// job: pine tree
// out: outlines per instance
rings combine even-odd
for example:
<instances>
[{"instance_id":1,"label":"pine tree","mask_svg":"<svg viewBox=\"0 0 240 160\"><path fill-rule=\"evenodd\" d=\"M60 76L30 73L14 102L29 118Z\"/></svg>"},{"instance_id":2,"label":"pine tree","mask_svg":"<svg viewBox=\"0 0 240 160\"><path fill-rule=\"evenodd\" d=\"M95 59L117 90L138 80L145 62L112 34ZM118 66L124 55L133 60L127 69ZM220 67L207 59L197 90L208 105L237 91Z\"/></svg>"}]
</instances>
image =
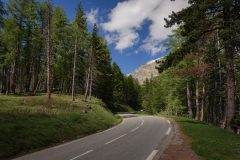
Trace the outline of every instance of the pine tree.
<instances>
[{"instance_id":1,"label":"pine tree","mask_svg":"<svg viewBox=\"0 0 240 160\"><path fill-rule=\"evenodd\" d=\"M88 60L88 68L86 80L85 95L85 100L89 99L87 98L90 97L90 99L92 95L93 85L94 81L95 83L96 67L96 56L97 48L99 44L99 42L98 29L96 24L94 24L94 26L91 38L91 42L89 51Z\"/></svg>"},{"instance_id":2,"label":"pine tree","mask_svg":"<svg viewBox=\"0 0 240 160\"><path fill-rule=\"evenodd\" d=\"M77 10L77 12L75 20L73 24L73 30L75 41L75 48L73 74L72 93L73 101L74 99L74 91L75 85L76 71L77 69L78 80L77 82L80 87L81 93L83 93L84 85L85 74L86 66L86 50L88 50L89 44L89 33L87 27L87 23L85 15L82 9L81 4L79 4ZM75 64L77 63L78 65Z\"/></svg>"},{"instance_id":3,"label":"pine tree","mask_svg":"<svg viewBox=\"0 0 240 160\"><path fill-rule=\"evenodd\" d=\"M127 76L129 77L125 77L124 84L124 97L125 103L132 107L133 109L138 110L140 109L141 105L140 87L140 86L137 80L132 77L133 76Z\"/></svg>"},{"instance_id":4,"label":"pine tree","mask_svg":"<svg viewBox=\"0 0 240 160\"><path fill-rule=\"evenodd\" d=\"M74 42L71 36L72 32L71 28L68 25L68 21L63 8L56 7L54 10L52 20L52 26L51 24L52 30L52 40L54 56L53 74L54 76L53 83L53 87L62 92L70 93L69 88L71 88L71 78L70 78L72 74L71 70L68 69L72 67L72 56L74 52Z\"/></svg>"},{"instance_id":5,"label":"pine tree","mask_svg":"<svg viewBox=\"0 0 240 160\"><path fill-rule=\"evenodd\" d=\"M186 40L184 45L182 45L181 52L178 52L181 58L183 58L183 55L194 50L194 45L196 48L196 42L200 39L217 32L219 32L220 41L225 53L226 63L226 77L227 85L226 89L227 95L227 104L225 110L225 116L222 126L229 128L231 120L233 119L236 110L235 89L234 63L233 63L235 54L236 56L235 43L235 38L237 33L236 28L239 18L239 14L240 6L238 1L232 0L228 0L220 1L214 0L210 2L206 1L200 1L194 0L190 2L190 6L177 13L173 13L173 14L169 16L169 20L166 19L167 24L166 27L170 27L175 24L179 24L183 29L182 35L186 36Z\"/></svg>"},{"instance_id":6,"label":"pine tree","mask_svg":"<svg viewBox=\"0 0 240 160\"><path fill-rule=\"evenodd\" d=\"M52 57L53 59L52 52L52 31L51 27L52 23L52 6L50 0L48 0L47 3L46 13L45 17L46 23L45 33L46 45L47 64L47 96L49 101L51 99L51 95L52 79Z\"/></svg>"},{"instance_id":7,"label":"pine tree","mask_svg":"<svg viewBox=\"0 0 240 160\"><path fill-rule=\"evenodd\" d=\"M113 96L112 93L112 74L111 59L110 52L107 46L107 41L102 38L99 39L99 44L98 44L95 57L96 63L96 79L95 79L93 91L95 96L102 99L105 103L113 102L112 101Z\"/></svg>"},{"instance_id":8,"label":"pine tree","mask_svg":"<svg viewBox=\"0 0 240 160\"><path fill-rule=\"evenodd\" d=\"M122 72L121 71L120 67L115 63L114 62L112 66L113 82L113 98L114 102L116 102L122 104L124 103L124 97L123 99L124 91L123 93L124 89L124 76Z\"/></svg>"}]
</instances>

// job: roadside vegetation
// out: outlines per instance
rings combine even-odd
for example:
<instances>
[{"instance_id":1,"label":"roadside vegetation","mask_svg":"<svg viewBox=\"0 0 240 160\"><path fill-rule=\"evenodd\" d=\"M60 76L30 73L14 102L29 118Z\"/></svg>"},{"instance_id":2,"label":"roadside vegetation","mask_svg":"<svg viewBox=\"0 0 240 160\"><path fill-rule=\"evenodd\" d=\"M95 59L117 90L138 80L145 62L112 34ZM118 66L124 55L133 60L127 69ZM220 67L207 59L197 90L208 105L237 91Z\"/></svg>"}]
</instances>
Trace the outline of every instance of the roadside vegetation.
<instances>
[{"instance_id":1,"label":"roadside vegetation","mask_svg":"<svg viewBox=\"0 0 240 160\"><path fill-rule=\"evenodd\" d=\"M141 105L139 92L140 88L138 83L134 78L125 76L118 65L111 60L111 54L106 40L99 34L97 25L93 24L90 31L87 22L87 18L80 3L76 7L76 14L74 19L70 21L66 14L65 9L53 4L51 0L42 1L34 0L14 0L6 1L0 0L0 112L0 159L2 159L45 147L84 136L110 127L120 122L120 118L118 118L112 114L121 111L129 111L138 110ZM55 94L61 92L61 97Z\"/></svg>"},{"instance_id":2,"label":"roadside vegetation","mask_svg":"<svg viewBox=\"0 0 240 160\"><path fill-rule=\"evenodd\" d=\"M192 120L188 118L178 117L169 117L175 120L180 126L182 131L191 139L192 145L192 149L200 156L205 160L239 160L240 158L240 140L239 135L234 134L222 129L212 125L206 124L208 123Z\"/></svg>"},{"instance_id":3,"label":"roadside vegetation","mask_svg":"<svg viewBox=\"0 0 240 160\"><path fill-rule=\"evenodd\" d=\"M177 25L177 27L169 37L169 41L166 42L166 47L170 48L170 53L158 61L158 68L160 75L145 82L142 88L143 102L143 106L148 113L166 112L168 115L183 116L187 116L190 118L211 124L240 134L240 42L240 5L239 1L231 0L217 1L219 0L213 0L210 2L193 0L189 2L189 6L178 12L170 14L165 20L165 27L169 28Z\"/></svg>"},{"instance_id":4,"label":"roadside vegetation","mask_svg":"<svg viewBox=\"0 0 240 160\"><path fill-rule=\"evenodd\" d=\"M29 97L23 96L0 96L0 159L5 159L17 155L29 152L30 151L61 143L78 138L103 130L120 123L121 119L115 116L110 112L106 108L105 104L99 99L93 98L88 102L82 101L84 97L78 98L73 103L70 96L56 95L52 95L51 105L47 100L46 95Z\"/></svg>"}]
</instances>

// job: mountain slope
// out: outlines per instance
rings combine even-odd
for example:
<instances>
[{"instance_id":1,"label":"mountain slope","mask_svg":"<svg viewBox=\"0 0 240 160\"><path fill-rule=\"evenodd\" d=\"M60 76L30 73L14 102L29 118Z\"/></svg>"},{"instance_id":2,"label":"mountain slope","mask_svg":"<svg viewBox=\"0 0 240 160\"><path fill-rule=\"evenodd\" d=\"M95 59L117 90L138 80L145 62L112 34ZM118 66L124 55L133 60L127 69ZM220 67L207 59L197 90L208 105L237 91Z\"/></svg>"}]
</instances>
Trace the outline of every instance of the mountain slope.
<instances>
[{"instance_id":1,"label":"mountain slope","mask_svg":"<svg viewBox=\"0 0 240 160\"><path fill-rule=\"evenodd\" d=\"M150 61L147 63L141 66L132 73L130 75L132 76L139 81L140 84L144 84L143 83L147 78L150 79L151 77L155 77L159 75L158 70L156 68L157 64L156 62L157 60L161 60L163 58L158 58L160 59L157 59Z\"/></svg>"}]
</instances>

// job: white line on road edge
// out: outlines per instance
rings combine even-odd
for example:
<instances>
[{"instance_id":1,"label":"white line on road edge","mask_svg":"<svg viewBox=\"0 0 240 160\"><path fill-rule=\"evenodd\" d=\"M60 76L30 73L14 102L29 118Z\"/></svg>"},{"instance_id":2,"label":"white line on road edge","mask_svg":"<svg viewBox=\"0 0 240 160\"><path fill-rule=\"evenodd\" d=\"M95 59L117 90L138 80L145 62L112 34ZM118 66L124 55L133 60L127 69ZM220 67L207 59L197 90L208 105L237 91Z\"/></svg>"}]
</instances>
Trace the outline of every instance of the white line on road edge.
<instances>
[{"instance_id":1,"label":"white line on road edge","mask_svg":"<svg viewBox=\"0 0 240 160\"><path fill-rule=\"evenodd\" d=\"M83 139L77 139L79 140L70 141L72 142L64 143L64 144L53 147L55 149L57 149L71 144L76 143L82 140Z\"/></svg>"},{"instance_id":2,"label":"white line on road edge","mask_svg":"<svg viewBox=\"0 0 240 160\"><path fill-rule=\"evenodd\" d=\"M143 125L144 121L143 117L142 119L141 117L142 121L140 125L141 127Z\"/></svg>"},{"instance_id":3,"label":"white line on road edge","mask_svg":"<svg viewBox=\"0 0 240 160\"><path fill-rule=\"evenodd\" d=\"M171 124L169 120L167 120L168 124Z\"/></svg>"},{"instance_id":4,"label":"white line on road edge","mask_svg":"<svg viewBox=\"0 0 240 160\"><path fill-rule=\"evenodd\" d=\"M74 160L87 154L91 152L93 152L93 150L90 150L82 154L71 159L69 160Z\"/></svg>"},{"instance_id":5,"label":"white line on road edge","mask_svg":"<svg viewBox=\"0 0 240 160\"><path fill-rule=\"evenodd\" d=\"M57 149L68 145L79 142L88 137L82 137L84 138L80 138L80 139L65 143L54 147L52 148ZM101 132L95 133L98 134L99 134L110 131L118 127L119 127L119 125L123 125L125 120L124 118L121 123L118 125L103 131ZM92 135L94 135L93 133ZM89 136L91 136L90 134Z\"/></svg>"},{"instance_id":6,"label":"white line on road edge","mask_svg":"<svg viewBox=\"0 0 240 160\"><path fill-rule=\"evenodd\" d=\"M153 150L146 160L153 160L153 159L156 155L158 152L158 150Z\"/></svg>"},{"instance_id":7,"label":"white line on road edge","mask_svg":"<svg viewBox=\"0 0 240 160\"><path fill-rule=\"evenodd\" d=\"M121 135L121 136L110 141L104 144L106 144L106 145L111 143L127 135L128 134L125 134Z\"/></svg>"},{"instance_id":8,"label":"white line on road edge","mask_svg":"<svg viewBox=\"0 0 240 160\"><path fill-rule=\"evenodd\" d=\"M107 132L112 130L118 127L119 127L119 125L123 125L125 120L124 118L120 124L114 127L108 129L104 131L101 132ZM100 131L99 133L101 133Z\"/></svg>"},{"instance_id":9,"label":"white line on road edge","mask_svg":"<svg viewBox=\"0 0 240 160\"><path fill-rule=\"evenodd\" d=\"M166 135L169 135L171 131L171 128L167 128L169 129L167 130Z\"/></svg>"}]
</instances>

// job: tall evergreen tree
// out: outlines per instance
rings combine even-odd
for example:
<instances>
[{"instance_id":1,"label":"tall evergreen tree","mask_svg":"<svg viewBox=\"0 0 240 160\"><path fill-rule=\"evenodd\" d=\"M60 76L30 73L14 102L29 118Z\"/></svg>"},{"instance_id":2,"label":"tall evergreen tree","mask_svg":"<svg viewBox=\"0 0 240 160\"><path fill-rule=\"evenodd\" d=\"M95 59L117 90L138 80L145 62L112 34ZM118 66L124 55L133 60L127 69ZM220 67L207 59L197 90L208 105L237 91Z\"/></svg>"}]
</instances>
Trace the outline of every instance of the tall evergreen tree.
<instances>
[{"instance_id":1,"label":"tall evergreen tree","mask_svg":"<svg viewBox=\"0 0 240 160\"><path fill-rule=\"evenodd\" d=\"M71 87L71 78L70 78L72 74L71 70L68 69L72 67L72 54L74 50L73 47L73 43L71 35L72 29L68 26L68 22L64 9L57 7L54 10L52 20L52 35L54 58L54 74L53 85L57 90L61 90L63 92L70 92L69 90Z\"/></svg>"},{"instance_id":2,"label":"tall evergreen tree","mask_svg":"<svg viewBox=\"0 0 240 160\"><path fill-rule=\"evenodd\" d=\"M124 84L124 95L125 103L132 107L133 109L138 110L141 108L141 99L140 90L140 86L137 80L132 77L133 76L127 76L129 77L125 77Z\"/></svg>"},{"instance_id":3,"label":"tall evergreen tree","mask_svg":"<svg viewBox=\"0 0 240 160\"><path fill-rule=\"evenodd\" d=\"M86 17L81 6L81 4L79 4L77 10L77 12L75 20L73 24L73 31L74 35L73 36L75 39L75 52L73 60L74 61L73 74L72 93L72 97L74 97L75 79L76 77L77 79L77 83L79 87L80 93L83 93L84 88L86 64L86 58L87 54L86 51L88 50L89 46L89 39L90 39L88 30L87 25ZM77 74L76 76L76 72L77 70Z\"/></svg>"},{"instance_id":4,"label":"tall evergreen tree","mask_svg":"<svg viewBox=\"0 0 240 160\"><path fill-rule=\"evenodd\" d=\"M123 99L124 93L124 76L122 72L121 71L121 70L118 65L114 62L112 66L113 83L113 98L114 102L121 103L119 104L124 103L124 97Z\"/></svg>"},{"instance_id":5,"label":"tall evergreen tree","mask_svg":"<svg viewBox=\"0 0 240 160\"><path fill-rule=\"evenodd\" d=\"M52 99L51 98L51 94L52 80L52 57L53 59L52 52L52 27L51 29L52 21L52 5L50 1L51 0L48 0L47 3L46 13L45 18L46 22L45 26L46 25L45 31L46 47L47 63L47 92L48 100Z\"/></svg>"},{"instance_id":6,"label":"tall evergreen tree","mask_svg":"<svg viewBox=\"0 0 240 160\"><path fill-rule=\"evenodd\" d=\"M216 32L220 32L219 36L220 42L223 47L225 55L226 61L226 78L227 84L226 88L227 98L227 104L225 109L225 113L224 120L222 124L223 127L229 127L230 123L234 116L236 109L236 103L235 96L236 92L235 86L234 65L233 61L236 54L235 45L235 40L237 32L236 27L239 19L239 15L240 5L238 1L232 0L228 0L220 1L216 0L210 1L203 1L189 0L190 6L177 13L173 13L173 14L169 16L170 20L166 20L167 24L166 27L170 27L176 24L180 24L182 29L183 27L185 31L181 34L187 37L187 38L185 47L182 47L182 54L193 51L193 48L188 46L194 46L198 40L210 34Z\"/></svg>"}]
</instances>

